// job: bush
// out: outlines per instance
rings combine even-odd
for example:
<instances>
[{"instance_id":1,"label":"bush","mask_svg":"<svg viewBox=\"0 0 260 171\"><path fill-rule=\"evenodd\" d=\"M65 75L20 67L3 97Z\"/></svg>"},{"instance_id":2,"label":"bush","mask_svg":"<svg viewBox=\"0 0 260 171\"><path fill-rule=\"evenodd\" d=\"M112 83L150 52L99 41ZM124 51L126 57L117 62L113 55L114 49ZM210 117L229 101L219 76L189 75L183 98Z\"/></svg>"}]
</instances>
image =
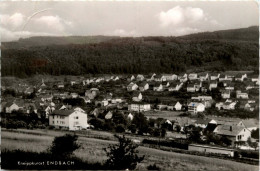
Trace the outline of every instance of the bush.
<instances>
[{"instance_id":1,"label":"bush","mask_svg":"<svg viewBox=\"0 0 260 171\"><path fill-rule=\"evenodd\" d=\"M119 133L125 132L125 130L124 126L120 124L121 125L117 125L116 128L116 132Z\"/></svg>"},{"instance_id":2,"label":"bush","mask_svg":"<svg viewBox=\"0 0 260 171\"><path fill-rule=\"evenodd\" d=\"M119 136L115 135L119 142L120 143L112 146L107 147L109 148L104 149L106 153L108 158L105 164L106 167L107 165L107 169L119 170L123 170L127 169L134 170L136 167L137 163L141 162L144 158L144 156L140 157L136 154L138 154L138 151L136 149L138 146L139 145L135 144L129 139L124 136Z\"/></svg>"},{"instance_id":3,"label":"bush","mask_svg":"<svg viewBox=\"0 0 260 171\"><path fill-rule=\"evenodd\" d=\"M78 136L76 135L65 134L64 136L56 137L52 143L52 145L49 149L50 153L54 155L64 156L67 157L71 155L74 151L80 147L81 146L76 143Z\"/></svg>"}]
</instances>

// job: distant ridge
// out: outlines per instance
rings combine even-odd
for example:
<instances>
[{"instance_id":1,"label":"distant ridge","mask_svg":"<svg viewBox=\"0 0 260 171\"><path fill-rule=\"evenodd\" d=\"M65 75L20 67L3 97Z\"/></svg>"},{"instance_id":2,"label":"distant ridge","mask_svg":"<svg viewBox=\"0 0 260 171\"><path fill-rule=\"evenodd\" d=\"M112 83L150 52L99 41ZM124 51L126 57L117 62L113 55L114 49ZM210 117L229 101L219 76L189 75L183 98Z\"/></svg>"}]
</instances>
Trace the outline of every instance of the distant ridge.
<instances>
[{"instance_id":1,"label":"distant ridge","mask_svg":"<svg viewBox=\"0 0 260 171\"><path fill-rule=\"evenodd\" d=\"M117 40L122 41L134 39L141 39L137 38L128 37L126 40L126 37L112 36L103 36L98 36L41 36L26 38L22 38L17 41L7 42L2 42L2 48L25 48L37 46L47 46L58 45L79 44L87 44L98 43ZM217 31L211 32L204 32L186 35L184 36L174 37L170 36L166 37L160 36L153 36L153 39L159 38L157 40L163 41L167 41L167 39L172 38L179 40L193 40L191 41L198 40L220 40L243 41L251 41L258 42L259 38L259 26L252 26L252 27L236 29L224 30ZM149 37L143 37L148 39Z\"/></svg>"},{"instance_id":2,"label":"distant ridge","mask_svg":"<svg viewBox=\"0 0 260 171\"><path fill-rule=\"evenodd\" d=\"M217 31L211 32L206 32L198 33L182 36L179 37L179 38L191 40L196 40L201 39L205 40L206 39L211 40L209 39L222 40L231 40L250 41L259 41L259 26L250 26L252 27L236 29L224 30Z\"/></svg>"}]
</instances>

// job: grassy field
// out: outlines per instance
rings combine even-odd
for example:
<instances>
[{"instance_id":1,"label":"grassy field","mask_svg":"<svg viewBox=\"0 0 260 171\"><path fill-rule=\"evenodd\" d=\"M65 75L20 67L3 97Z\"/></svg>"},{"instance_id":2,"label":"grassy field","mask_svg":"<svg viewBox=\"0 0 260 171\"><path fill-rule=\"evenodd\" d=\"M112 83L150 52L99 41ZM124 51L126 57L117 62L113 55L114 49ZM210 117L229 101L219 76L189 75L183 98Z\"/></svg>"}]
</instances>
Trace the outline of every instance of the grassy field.
<instances>
[{"instance_id":1,"label":"grassy field","mask_svg":"<svg viewBox=\"0 0 260 171\"><path fill-rule=\"evenodd\" d=\"M141 155L145 155L145 160L139 164L138 163L137 170L146 170L146 167L151 164L155 164L163 170L229 170L240 170L251 171L258 170L257 166L250 165L226 160L190 155L164 151L141 146L137 148L139 149ZM2 141L1 148L10 150L19 149L36 152L39 152L47 150L55 136L60 136L64 134L64 132L55 131L47 130L49 131L37 130L22 130L14 131L2 130ZM104 140L79 136L78 143L81 144L81 148L75 151L75 155L80 158L86 161L91 162L103 162L107 159L103 148L107 147L111 144L115 144L116 142L112 140ZM111 136L107 133L104 133L105 136ZM101 137L102 132L99 132Z\"/></svg>"},{"instance_id":2,"label":"grassy field","mask_svg":"<svg viewBox=\"0 0 260 171\"><path fill-rule=\"evenodd\" d=\"M184 112L182 111L162 111L158 110L156 111L150 110L152 111L148 111L144 113L146 117L151 118L163 118L171 120L173 120L177 117L182 113Z\"/></svg>"}]
</instances>

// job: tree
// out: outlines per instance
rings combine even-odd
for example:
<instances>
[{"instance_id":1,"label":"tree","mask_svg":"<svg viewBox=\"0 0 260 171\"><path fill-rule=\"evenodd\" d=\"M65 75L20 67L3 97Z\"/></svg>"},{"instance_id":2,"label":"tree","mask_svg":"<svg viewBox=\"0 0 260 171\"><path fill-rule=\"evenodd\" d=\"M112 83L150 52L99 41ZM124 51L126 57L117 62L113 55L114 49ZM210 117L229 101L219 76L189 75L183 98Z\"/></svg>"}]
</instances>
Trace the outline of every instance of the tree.
<instances>
[{"instance_id":1,"label":"tree","mask_svg":"<svg viewBox=\"0 0 260 171\"><path fill-rule=\"evenodd\" d=\"M137 154L138 154L138 151L135 149L139 146L136 144L135 144L129 139L124 136L121 136L115 135L119 142L119 144L114 145L110 145L109 147L104 149L104 150L106 153L108 158L105 164L106 165L108 169L119 170L123 170L128 169L133 170L135 169L137 164L141 162L144 158L144 156L139 157Z\"/></svg>"},{"instance_id":2,"label":"tree","mask_svg":"<svg viewBox=\"0 0 260 171\"><path fill-rule=\"evenodd\" d=\"M56 137L55 137L49 150L51 153L51 154L65 157L69 157L74 151L80 147L76 142L78 138L78 136L77 135L65 134L64 136Z\"/></svg>"},{"instance_id":3,"label":"tree","mask_svg":"<svg viewBox=\"0 0 260 171\"><path fill-rule=\"evenodd\" d=\"M124 125L120 124L116 126L116 132L119 133L125 132L125 130Z\"/></svg>"},{"instance_id":4,"label":"tree","mask_svg":"<svg viewBox=\"0 0 260 171\"><path fill-rule=\"evenodd\" d=\"M252 138L259 139L259 128L255 129L257 130L252 130L251 135Z\"/></svg>"},{"instance_id":5,"label":"tree","mask_svg":"<svg viewBox=\"0 0 260 171\"><path fill-rule=\"evenodd\" d=\"M139 113L137 114L135 114L133 119L132 124L135 124L136 126L139 130L139 134L142 134L147 132L148 128L148 123L147 118L143 115L145 114Z\"/></svg>"}]
</instances>

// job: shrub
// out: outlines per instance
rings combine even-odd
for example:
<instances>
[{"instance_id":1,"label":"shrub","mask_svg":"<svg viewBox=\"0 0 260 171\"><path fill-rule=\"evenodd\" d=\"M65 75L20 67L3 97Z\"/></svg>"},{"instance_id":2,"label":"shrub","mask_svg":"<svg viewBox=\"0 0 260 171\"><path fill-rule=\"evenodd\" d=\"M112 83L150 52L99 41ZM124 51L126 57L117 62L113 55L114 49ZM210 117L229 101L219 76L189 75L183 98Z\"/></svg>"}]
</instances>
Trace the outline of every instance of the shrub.
<instances>
[{"instance_id":1,"label":"shrub","mask_svg":"<svg viewBox=\"0 0 260 171\"><path fill-rule=\"evenodd\" d=\"M55 137L53 142L52 143L51 147L49 149L50 153L54 155L64 156L66 157L71 155L74 151L80 147L81 146L76 143L78 136L76 135L65 134L64 136L56 137Z\"/></svg>"},{"instance_id":2,"label":"shrub","mask_svg":"<svg viewBox=\"0 0 260 171\"><path fill-rule=\"evenodd\" d=\"M119 133L125 132L125 130L124 126L120 124L121 125L117 125L116 128L116 132Z\"/></svg>"},{"instance_id":3,"label":"shrub","mask_svg":"<svg viewBox=\"0 0 260 171\"><path fill-rule=\"evenodd\" d=\"M124 136L119 136L115 135L119 142L120 143L112 146L110 145L108 148L104 149L106 153L108 158L105 164L106 165L108 169L121 170L129 169L132 170L136 168L137 163L141 162L144 158L144 156L140 157L136 154L138 154L138 151L135 149L139 146L136 144L135 144L129 139Z\"/></svg>"}]
</instances>

